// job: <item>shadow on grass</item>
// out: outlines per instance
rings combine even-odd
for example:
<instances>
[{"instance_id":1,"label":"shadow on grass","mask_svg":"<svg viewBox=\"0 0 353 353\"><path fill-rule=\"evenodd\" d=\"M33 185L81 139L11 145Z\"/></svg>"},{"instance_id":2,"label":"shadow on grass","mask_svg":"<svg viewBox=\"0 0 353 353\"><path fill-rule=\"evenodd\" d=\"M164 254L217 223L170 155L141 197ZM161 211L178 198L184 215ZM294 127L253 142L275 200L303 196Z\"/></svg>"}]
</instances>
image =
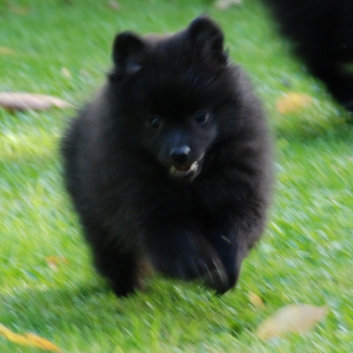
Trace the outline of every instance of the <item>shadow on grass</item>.
<instances>
[{"instance_id":1,"label":"shadow on grass","mask_svg":"<svg viewBox=\"0 0 353 353\"><path fill-rule=\"evenodd\" d=\"M60 347L70 348L75 347L90 347L91 344L99 342L102 347L107 349L119 345L127 347L132 345L136 349L142 348L144 344L152 349L155 345L156 351L164 351L160 345L169 344L188 350L187 345L198 345L202 342L227 335L228 339L239 336L255 321L252 311L244 308L245 297L234 292L226 297L218 297L193 284L184 284L179 287L178 282L166 280L151 280L146 292L139 292L135 295L121 299L116 297L106 285L98 279L91 285L82 285L77 287L67 284L59 289L47 288L13 290L13 294L4 294L0 296L1 307L0 322L17 333L32 332L51 340ZM243 314L238 316L237 305ZM234 306L234 294L238 298Z\"/></svg>"}]
</instances>

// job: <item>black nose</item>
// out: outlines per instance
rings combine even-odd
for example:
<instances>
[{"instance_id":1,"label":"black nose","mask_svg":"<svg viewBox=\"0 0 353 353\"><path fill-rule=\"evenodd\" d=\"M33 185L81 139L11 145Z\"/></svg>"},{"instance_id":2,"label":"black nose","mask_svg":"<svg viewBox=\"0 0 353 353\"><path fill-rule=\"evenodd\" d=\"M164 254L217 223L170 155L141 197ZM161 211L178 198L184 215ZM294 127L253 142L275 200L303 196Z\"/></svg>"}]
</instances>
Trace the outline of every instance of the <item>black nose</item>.
<instances>
[{"instance_id":1,"label":"black nose","mask_svg":"<svg viewBox=\"0 0 353 353\"><path fill-rule=\"evenodd\" d=\"M182 146L180 147L175 147L171 150L170 155L171 158L174 163L180 165L185 163L186 162L187 162L190 151L190 148L187 146Z\"/></svg>"}]
</instances>

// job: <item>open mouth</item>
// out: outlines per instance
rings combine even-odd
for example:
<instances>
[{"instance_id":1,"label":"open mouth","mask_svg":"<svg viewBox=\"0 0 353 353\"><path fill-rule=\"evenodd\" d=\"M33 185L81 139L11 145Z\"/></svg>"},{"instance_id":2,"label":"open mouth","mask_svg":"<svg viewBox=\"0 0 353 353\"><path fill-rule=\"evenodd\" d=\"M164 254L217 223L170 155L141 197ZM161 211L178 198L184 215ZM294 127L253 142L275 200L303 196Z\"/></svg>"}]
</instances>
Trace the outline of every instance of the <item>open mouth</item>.
<instances>
[{"instance_id":1,"label":"open mouth","mask_svg":"<svg viewBox=\"0 0 353 353\"><path fill-rule=\"evenodd\" d=\"M199 165L197 161L189 166L181 166L175 167L177 166L172 166L169 171L174 176L179 177L183 177L188 176L195 173L198 169Z\"/></svg>"}]
</instances>

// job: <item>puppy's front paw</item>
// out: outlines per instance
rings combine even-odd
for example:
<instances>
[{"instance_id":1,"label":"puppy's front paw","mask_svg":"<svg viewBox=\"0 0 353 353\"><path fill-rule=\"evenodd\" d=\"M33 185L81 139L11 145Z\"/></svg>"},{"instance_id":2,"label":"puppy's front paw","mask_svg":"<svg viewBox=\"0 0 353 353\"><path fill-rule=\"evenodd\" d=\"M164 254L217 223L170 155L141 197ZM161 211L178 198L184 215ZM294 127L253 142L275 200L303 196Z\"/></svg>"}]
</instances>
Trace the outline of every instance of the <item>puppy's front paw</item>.
<instances>
[{"instance_id":1,"label":"puppy's front paw","mask_svg":"<svg viewBox=\"0 0 353 353\"><path fill-rule=\"evenodd\" d=\"M176 265L177 269L178 277L187 280L202 279L207 286L217 291L217 293L222 293L229 289L229 280L225 269L220 259L208 243L207 246L205 244L196 251L191 251L179 258Z\"/></svg>"}]
</instances>

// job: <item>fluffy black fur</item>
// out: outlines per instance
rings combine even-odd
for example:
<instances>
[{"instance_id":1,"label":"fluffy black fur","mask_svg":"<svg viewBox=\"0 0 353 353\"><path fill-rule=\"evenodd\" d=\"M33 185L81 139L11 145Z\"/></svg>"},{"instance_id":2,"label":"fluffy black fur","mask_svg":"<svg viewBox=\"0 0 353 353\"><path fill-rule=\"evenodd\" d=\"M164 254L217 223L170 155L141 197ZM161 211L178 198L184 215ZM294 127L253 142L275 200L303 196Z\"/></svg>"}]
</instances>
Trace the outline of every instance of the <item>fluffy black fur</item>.
<instances>
[{"instance_id":1,"label":"fluffy black fur","mask_svg":"<svg viewBox=\"0 0 353 353\"><path fill-rule=\"evenodd\" d=\"M282 32L292 40L295 45L296 51L300 57L304 60L311 73L320 79L325 83L335 99L342 104L349 110L353 112L353 74L352 69L348 69L347 64L353 64L353 0L266 0L271 6L273 11L281 26Z\"/></svg>"},{"instance_id":2,"label":"fluffy black fur","mask_svg":"<svg viewBox=\"0 0 353 353\"><path fill-rule=\"evenodd\" d=\"M62 141L62 149L66 184L82 223L87 241L91 245L96 267L108 279L117 296L127 295L141 285L141 274L146 263L150 263L154 269L167 276L187 280L200 279L221 294L236 284L243 259L262 234L269 202L271 175L270 140L262 109L243 71L237 66L230 64L223 47L223 34L220 28L207 17L199 17L192 22L186 30L164 37L151 36L141 37L127 31L116 36L113 49L114 66L105 85L96 98L71 123Z\"/></svg>"}]
</instances>

